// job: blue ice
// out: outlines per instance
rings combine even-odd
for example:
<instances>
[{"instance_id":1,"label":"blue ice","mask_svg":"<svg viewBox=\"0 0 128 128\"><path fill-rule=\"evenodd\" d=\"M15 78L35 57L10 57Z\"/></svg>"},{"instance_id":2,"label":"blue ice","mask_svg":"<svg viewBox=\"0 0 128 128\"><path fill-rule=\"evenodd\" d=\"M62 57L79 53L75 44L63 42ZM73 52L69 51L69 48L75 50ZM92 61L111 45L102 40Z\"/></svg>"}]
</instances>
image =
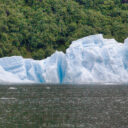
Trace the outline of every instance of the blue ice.
<instances>
[{"instance_id":1,"label":"blue ice","mask_svg":"<svg viewBox=\"0 0 128 128\"><path fill-rule=\"evenodd\" d=\"M66 53L61 52L57 51L49 57L45 59L38 61L31 59L24 59L24 58L20 56L16 56L0 58L0 82L4 82L19 83L25 82L32 83L30 82L37 83L62 83L81 84L93 82L128 82L128 39L125 40L124 43L120 43L113 39L104 39L102 34L98 34L96 35L92 35L72 42L68 49L67 48Z\"/></svg>"}]
</instances>

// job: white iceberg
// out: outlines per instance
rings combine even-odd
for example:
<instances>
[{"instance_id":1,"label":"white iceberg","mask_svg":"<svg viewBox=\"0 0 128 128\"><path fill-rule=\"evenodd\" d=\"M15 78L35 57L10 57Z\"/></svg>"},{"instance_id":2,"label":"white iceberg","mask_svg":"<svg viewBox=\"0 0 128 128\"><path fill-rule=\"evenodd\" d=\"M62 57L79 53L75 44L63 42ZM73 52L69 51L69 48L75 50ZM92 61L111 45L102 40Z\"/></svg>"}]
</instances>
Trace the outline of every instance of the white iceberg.
<instances>
[{"instance_id":1,"label":"white iceberg","mask_svg":"<svg viewBox=\"0 0 128 128\"><path fill-rule=\"evenodd\" d=\"M0 82L22 83L23 82L45 83L63 83L80 84L94 82L101 82L105 83L109 82L113 83L118 82L128 82L128 39L125 40L124 44L120 43L113 39L104 39L101 33L97 35L94 35L83 38L72 42L72 43L68 49L67 49L65 54L62 52L57 51L49 57L45 59L38 61L31 59L25 59L20 56L17 56L0 58Z\"/></svg>"}]
</instances>

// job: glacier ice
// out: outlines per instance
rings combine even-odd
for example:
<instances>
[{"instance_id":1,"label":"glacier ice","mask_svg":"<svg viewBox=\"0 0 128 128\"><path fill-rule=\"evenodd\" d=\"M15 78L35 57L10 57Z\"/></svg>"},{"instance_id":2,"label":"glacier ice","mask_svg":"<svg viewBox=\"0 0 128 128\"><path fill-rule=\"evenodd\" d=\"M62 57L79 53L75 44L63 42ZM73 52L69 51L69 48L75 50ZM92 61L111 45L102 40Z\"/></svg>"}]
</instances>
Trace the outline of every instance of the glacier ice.
<instances>
[{"instance_id":1,"label":"glacier ice","mask_svg":"<svg viewBox=\"0 0 128 128\"><path fill-rule=\"evenodd\" d=\"M17 56L0 58L0 82L27 83L31 82L36 83L66 83L77 84L77 83L81 84L91 82L128 82L128 39L124 40L124 44L120 43L113 39L104 39L102 34L98 34L96 35L92 35L72 42L72 43L68 49L67 49L65 54L62 52L57 51L49 57L45 59L39 61L31 59L25 59L20 56Z\"/></svg>"}]
</instances>

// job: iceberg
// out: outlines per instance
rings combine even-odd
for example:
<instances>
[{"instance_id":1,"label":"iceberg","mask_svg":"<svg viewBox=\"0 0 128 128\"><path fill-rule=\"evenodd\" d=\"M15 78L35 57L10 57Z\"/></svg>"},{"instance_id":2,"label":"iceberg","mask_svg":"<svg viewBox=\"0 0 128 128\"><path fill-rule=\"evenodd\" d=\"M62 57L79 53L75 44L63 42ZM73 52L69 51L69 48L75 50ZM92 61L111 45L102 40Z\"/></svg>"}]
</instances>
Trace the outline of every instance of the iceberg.
<instances>
[{"instance_id":1,"label":"iceberg","mask_svg":"<svg viewBox=\"0 0 128 128\"><path fill-rule=\"evenodd\" d=\"M20 56L16 56L0 58L0 82L19 83L57 83L59 84L64 83L79 84L99 82L104 83L109 82L107 83L124 82L128 82L128 39L125 40L124 43L125 44L117 42L115 39L104 39L102 34L96 34L98 35L94 35L88 36L83 38L72 42L68 49L67 48L66 53L61 52L57 51L49 57L45 59L41 60L25 59L24 58Z\"/></svg>"}]
</instances>

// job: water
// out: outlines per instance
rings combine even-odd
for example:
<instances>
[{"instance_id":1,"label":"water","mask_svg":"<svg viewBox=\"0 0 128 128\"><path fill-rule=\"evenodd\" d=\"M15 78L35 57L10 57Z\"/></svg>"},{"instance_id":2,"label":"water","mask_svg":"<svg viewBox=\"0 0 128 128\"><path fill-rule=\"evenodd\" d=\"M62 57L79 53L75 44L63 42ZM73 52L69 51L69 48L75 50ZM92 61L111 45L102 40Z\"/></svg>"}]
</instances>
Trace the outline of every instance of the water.
<instances>
[{"instance_id":1,"label":"water","mask_svg":"<svg viewBox=\"0 0 128 128\"><path fill-rule=\"evenodd\" d=\"M10 85L4 86L0 85L0 128L30 128L28 127L35 128L128 128L128 90L128 86L124 85L111 85L107 86L103 85L96 85L98 86L92 85L81 86L63 85L64 86L58 85L29 85L31 86L26 85L18 86L14 85Z\"/></svg>"}]
</instances>

